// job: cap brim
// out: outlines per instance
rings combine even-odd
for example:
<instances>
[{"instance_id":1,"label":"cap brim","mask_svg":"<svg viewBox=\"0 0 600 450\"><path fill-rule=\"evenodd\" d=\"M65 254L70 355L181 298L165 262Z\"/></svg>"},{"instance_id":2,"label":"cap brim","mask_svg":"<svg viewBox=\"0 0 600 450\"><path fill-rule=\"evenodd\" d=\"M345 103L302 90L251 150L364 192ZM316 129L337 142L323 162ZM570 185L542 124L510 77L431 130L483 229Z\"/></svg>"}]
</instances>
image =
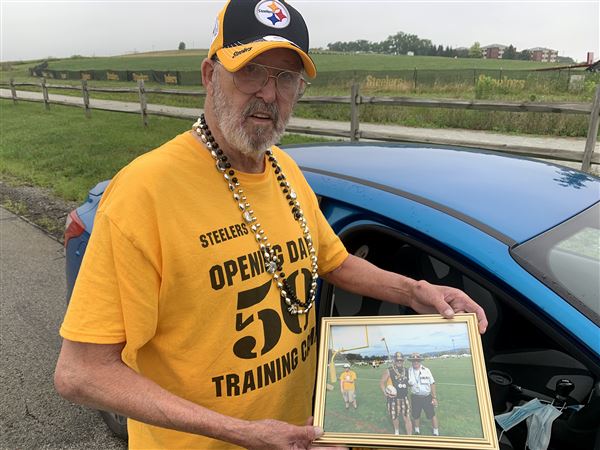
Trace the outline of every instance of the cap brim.
<instances>
[{"instance_id":1,"label":"cap brim","mask_svg":"<svg viewBox=\"0 0 600 450\"><path fill-rule=\"evenodd\" d=\"M223 48L216 51L219 60L226 69L231 72L235 72L245 65L252 59L261 54L271 49L282 48L293 50L300 56L306 73L308 77L313 78L316 76L316 68L310 56L301 49L290 42L286 41L259 41L233 47Z\"/></svg>"}]
</instances>

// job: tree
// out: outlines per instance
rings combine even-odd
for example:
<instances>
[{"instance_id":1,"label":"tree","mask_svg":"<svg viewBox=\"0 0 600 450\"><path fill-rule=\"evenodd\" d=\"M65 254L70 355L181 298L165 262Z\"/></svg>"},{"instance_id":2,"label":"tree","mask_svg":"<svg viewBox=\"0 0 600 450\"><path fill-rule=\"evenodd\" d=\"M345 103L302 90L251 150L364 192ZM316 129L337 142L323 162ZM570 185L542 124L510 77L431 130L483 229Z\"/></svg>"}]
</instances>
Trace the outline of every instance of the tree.
<instances>
[{"instance_id":1,"label":"tree","mask_svg":"<svg viewBox=\"0 0 600 450\"><path fill-rule=\"evenodd\" d=\"M557 56L557 61L558 63L575 64L575 60L573 58L564 56Z\"/></svg>"},{"instance_id":2,"label":"tree","mask_svg":"<svg viewBox=\"0 0 600 450\"><path fill-rule=\"evenodd\" d=\"M502 58L512 60L517 59L517 50L511 43L504 51Z\"/></svg>"},{"instance_id":3,"label":"tree","mask_svg":"<svg viewBox=\"0 0 600 450\"><path fill-rule=\"evenodd\" d=\"M185 50L186 48L186 44L182 41L179 43L178 50Z\"/></svg>"},{"instance_id":4,"label":"tree","mask_svg":"<svg viewBox=\"0 0 600 450\"><path fill-rule=\"evenodd\" d=\"M455 50L455 54L460 58L465 58L469 57L469 49L464 48L460 48L460 49Z\"/></svg>"},{"instance_id":5,"label":"tree","mask_svg":"<svg viewBox=\"0 0 600 450\"><path fill-rule=\"evenodd\" d=\"M481 47L479 42L475 42L469 49L468 57L473 58L481 58L482 56L481 51Z\"/></svg>"},{"instance_id":6,"label":"tree","mask_svg":"<svg viewBox=\"0 0 600 450\"><path fill-rule=\"evenodd\" d=\"M532 56L532 53L528 50L523 50L517 54L517 59L522 60L531 60Z\"/></svg>"},{"instance_id":7,"label":"tree","mask_svg":"<svg viewBox=\"0 0 600 450\"><path fill-rule=\"evenodd\" d=\"M407 34L403 32L399 32L394 35L390 36L380 44L384 53L388 53L402 55L412 52L416 55L425 55L429 54L431 45L432 45L431 41L426 39L420 39L417 35Z\"/></svg>"},{"instance_id":8,"label":"tree","mask_svg":"<svg viewBox=\"0 0 600 450\"><path fill-rule=\"evenodd\" d=\"M399 32L394 35L388 36L385 40L378 42L371 42L363 39L354 41L344 42L335 42L327 44L328 50L339 52L370 52L399 55L405 55L410 52L415 55L441 56L452 57L458 53L449 46L434 45L431 40L418 38L420 36ZM474 57L481 57L479 49ZM480 43L476 43L478 47Z\"/></svg>"}]
</instances>

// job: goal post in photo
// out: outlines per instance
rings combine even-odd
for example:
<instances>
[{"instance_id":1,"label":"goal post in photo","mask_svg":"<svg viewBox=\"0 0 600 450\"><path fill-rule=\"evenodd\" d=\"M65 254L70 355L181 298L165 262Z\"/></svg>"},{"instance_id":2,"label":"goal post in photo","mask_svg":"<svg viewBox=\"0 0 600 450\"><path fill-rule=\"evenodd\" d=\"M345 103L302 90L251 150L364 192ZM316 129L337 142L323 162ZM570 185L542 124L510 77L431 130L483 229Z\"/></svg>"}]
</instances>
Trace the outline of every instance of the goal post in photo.
<instances>
[{"instance_id":1,"label":"goal post in photo","mask_svg":"<svg viewBox=\"0 0 600 450\"><path fill-rule=\"evenodd\" d=\"M356 350L364 349L369 347L368 325L362 326L348 327L352 329L347 331L344 335L332 336L330 349L331 355L329 363L330 382L333 383L337 381L337 374L335 364L336 357L340 354Z\"/></svg>"}]
</instances>

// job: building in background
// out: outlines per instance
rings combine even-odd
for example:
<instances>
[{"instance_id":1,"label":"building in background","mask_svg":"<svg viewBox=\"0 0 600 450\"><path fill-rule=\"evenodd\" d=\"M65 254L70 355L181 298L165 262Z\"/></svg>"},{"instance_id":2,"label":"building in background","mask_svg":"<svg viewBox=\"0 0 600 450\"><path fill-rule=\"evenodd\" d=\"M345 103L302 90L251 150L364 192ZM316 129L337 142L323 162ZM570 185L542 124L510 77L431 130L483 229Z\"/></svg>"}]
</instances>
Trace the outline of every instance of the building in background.
<instances>
[{"instance_id":1,"label":"building in background","mask_svg":"<svg viewBox=\"0 0 600 450\"><path fill-rule=\"evenodd\" d=\"M533 48L527 49L531 56L530 59L534 61L545 62L556 62L558 55L558 51L552 49L540 47L535 47Z\"/></svg>"},{"instance_id":2,"label":"building in background","mask_svg":"<svg viewBox=\"0 0 600 450\"><path fill-rule=\"evenodd\" d=\"M507 46L499 44L493 44L482 47L481 46L482 58L487 59L502 59L505 50Z\"/></svg>"},{"instance_id":3,"label":"building in background","mask_svg":"<svg viewBox=\"0 0 600 450\"><path fill-rule=\"evenodd\" d=\"M594 53L592 52L587 52L587 57L586 61L588 65L590 65L594 63Z\"/></svg>"}]
</instances>

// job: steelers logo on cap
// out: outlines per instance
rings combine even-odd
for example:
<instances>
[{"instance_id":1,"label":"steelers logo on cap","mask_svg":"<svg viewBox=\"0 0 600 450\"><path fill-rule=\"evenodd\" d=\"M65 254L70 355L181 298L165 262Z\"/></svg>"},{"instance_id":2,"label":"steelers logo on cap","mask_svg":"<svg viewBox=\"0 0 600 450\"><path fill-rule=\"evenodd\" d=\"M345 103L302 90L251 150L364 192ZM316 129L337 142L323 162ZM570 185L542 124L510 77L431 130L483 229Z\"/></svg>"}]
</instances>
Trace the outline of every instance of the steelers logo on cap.
<instances>
[{"instance_id":1,"label":"steelers logo on cap","mask_svg":"<svg viewBox=\"0 0 600 450\"><path fill-rule=\"evenodd\" d=\"M257 3L255 10L255 15L258 21L267 26L278 29L287 27L290 22L290 15L287 9L282 2L274 0L267 0Z\"/></svg>"},{"instance_id":2,"label":"steelers logo on cap","mask_svg":"<svg viewBox=\"0 0 600 450\"><path fill-rule=\"evenodd\" d=\"M212 46L213 43L217 37L219 32L219 21L218 17L215 21L215 22L212 33L210 45Z\"/></svg>"}]
</instances>

